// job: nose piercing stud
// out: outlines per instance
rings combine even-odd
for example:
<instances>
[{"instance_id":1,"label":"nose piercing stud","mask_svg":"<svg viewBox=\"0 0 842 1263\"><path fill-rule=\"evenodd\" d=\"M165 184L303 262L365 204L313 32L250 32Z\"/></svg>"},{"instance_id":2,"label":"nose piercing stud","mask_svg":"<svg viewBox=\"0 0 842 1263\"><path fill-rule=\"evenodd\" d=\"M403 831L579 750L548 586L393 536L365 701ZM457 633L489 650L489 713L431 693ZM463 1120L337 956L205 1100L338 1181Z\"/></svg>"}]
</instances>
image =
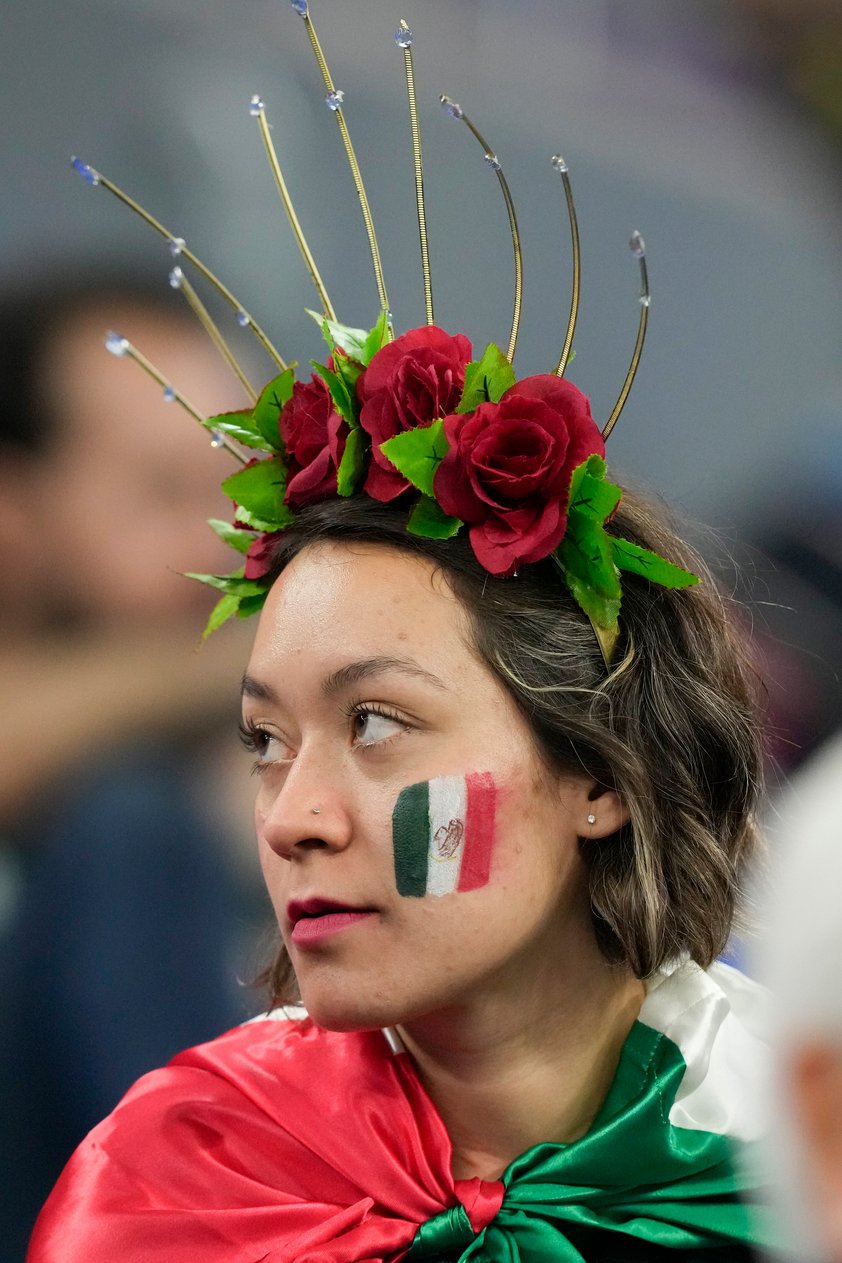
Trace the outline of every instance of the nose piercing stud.
<instances>
[{"instance_id":1,"label":"nose piercing stud","mask_svg":"<svg viewBox=\"0 0 842 1263\"><path fill-rule=\"evenodd\" d=\"M311 807L311 814L317 815L321 813L321 808L317 807L313 807L312 809Z\"/></svg>"},{"instance_id":2,"label":"nose piercing stud","mask_svg":"<svg viewBox=\"0 0 842 1263\"><path fill-rule=\"evenodd\" d=\"M589 825L595 824L596 818L595 814L591 813L587 816L587 821Z\"/></svg>"}]
</instances>

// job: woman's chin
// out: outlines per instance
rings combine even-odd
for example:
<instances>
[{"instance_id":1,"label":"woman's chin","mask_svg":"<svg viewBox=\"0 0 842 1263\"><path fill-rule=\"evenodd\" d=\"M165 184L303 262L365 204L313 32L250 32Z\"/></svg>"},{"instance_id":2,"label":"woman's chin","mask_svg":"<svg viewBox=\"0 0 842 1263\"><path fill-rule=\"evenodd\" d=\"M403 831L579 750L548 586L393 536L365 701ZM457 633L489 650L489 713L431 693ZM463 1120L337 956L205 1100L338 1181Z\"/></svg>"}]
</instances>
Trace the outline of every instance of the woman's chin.
<instances>
[{"instance_id":1,"label":"woman's chin","mask_svg":"<svg viewBox=\"0 0 842 1263\"><path fill-rule=\"evenodd\" d=\"M341 1032L376 1030L401 1024L437 1005L430 1003L428 997L421 998L408 994L406 988L373 991L363 986L314 985L313 980L299 979L302 1002L312 1020L323 1029Z\"/></svg>"},{"instance_id":2,"label":"woman's chin","mask_svg":"<svg viewBox=\"0 0 842 1263\"><path fill-rule=\"evenodd\" d=\"M374 1030L395 1024L401 1020L402 1014L398 1014L395 1006L368 1001L363 997L333 997L329 998L321 997L310 999L304 994L303 1002L311 1019L323 1029L339 1032Z\"/></svg>"}]
</instances>

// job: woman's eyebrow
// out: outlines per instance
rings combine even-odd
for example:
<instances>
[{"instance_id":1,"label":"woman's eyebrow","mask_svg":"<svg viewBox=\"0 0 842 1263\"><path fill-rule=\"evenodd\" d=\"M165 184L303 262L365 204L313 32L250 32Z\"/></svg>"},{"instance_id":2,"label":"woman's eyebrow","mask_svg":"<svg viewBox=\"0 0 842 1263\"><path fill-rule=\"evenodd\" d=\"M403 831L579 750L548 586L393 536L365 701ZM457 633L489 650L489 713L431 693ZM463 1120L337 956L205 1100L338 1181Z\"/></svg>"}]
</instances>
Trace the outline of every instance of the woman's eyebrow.
<instances>
[{"instance_id":1,"label":"woman's eyebrow","mask_svg":"<svg viewBox=\"0 0 842 1263\"><path fill-rule=\"evenodd\" d=\"M273 689L268 685L247 673L243 675L241 689L242 696L266 701L272 703L276 703L278 699Z\"/></svg>"},{"instance_id":2,"label":"woman's eyebrow","mask_svg":"<svg viewBox=\"0 0 842 1263\"><path fill-rule=\"evenodd\" d=\"M446 687L440 679L426 670L413 660L388 656L378 656L352 662L332 673L323 681L322 690L325 696L331 696L353 684L390 672L396 672L413 676L446 692Z\"/></svg>"}]
</instances>

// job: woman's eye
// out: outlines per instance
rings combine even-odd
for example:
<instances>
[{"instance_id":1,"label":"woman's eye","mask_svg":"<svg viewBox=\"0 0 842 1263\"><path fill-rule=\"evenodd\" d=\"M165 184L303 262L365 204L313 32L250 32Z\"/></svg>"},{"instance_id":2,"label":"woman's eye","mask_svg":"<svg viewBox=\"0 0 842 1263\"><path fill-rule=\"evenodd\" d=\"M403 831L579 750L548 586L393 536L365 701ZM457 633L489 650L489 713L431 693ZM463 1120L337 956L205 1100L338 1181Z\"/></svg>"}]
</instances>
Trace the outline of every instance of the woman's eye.
<instances>
[{"instance_id":1,"label":"woman's eye","mask_svg":"<svg viewBox=\"0 0 842 1263\"><path fill-rule=\"evenodd\" d=\"M278 762L287 757L285 745L276 737L263 731L259 736L256 746L257 761L262 764L266 764Z\"/></svg>"},{"instance_id":2,"label":"woman's eye","mask_svg":"<svg viewBox=\"0 0 842 1263\"><path fill-rule=\"evenodd\" d=\"M267 765L287 760L289 756L285 743L279 738L265 729L249 724L243 724L240 730L241 739L246 749L256 756L256 766Z\"/></svg>"},{"instance_id":3,"label":"woman's eye","mask_svg":"<svg viewBox=\"0 0 842 1263\"><path fill-rule=\"evenodd\" d=\"M358 745L367 746L374 745L387 740L406 730L407 725L396 718L371 710L361 710L353 716L353 728L355 740Z\"/></svg>"}]
</instances>

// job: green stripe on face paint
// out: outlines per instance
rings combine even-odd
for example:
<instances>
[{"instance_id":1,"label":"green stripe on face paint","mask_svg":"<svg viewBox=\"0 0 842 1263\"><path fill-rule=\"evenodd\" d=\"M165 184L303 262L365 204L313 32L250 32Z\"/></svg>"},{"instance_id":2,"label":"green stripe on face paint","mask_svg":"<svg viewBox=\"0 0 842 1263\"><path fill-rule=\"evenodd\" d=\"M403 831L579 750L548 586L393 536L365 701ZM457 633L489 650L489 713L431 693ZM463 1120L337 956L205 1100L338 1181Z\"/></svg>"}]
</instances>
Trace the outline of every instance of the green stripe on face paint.
<instances>
[{"instance_id":1,"label":"green stripe on face paint","mask_svg":"<svg viewBox=\"0 0 842 1263\"><path fill-rule=\"evenodd\" d=\"M399 795L392 815L392 829L396 882L399 893L404 896L422 897L426 892L429 839L429 816L428 783L424 782L403 788Z\"/></svg>"}]
</instances>

